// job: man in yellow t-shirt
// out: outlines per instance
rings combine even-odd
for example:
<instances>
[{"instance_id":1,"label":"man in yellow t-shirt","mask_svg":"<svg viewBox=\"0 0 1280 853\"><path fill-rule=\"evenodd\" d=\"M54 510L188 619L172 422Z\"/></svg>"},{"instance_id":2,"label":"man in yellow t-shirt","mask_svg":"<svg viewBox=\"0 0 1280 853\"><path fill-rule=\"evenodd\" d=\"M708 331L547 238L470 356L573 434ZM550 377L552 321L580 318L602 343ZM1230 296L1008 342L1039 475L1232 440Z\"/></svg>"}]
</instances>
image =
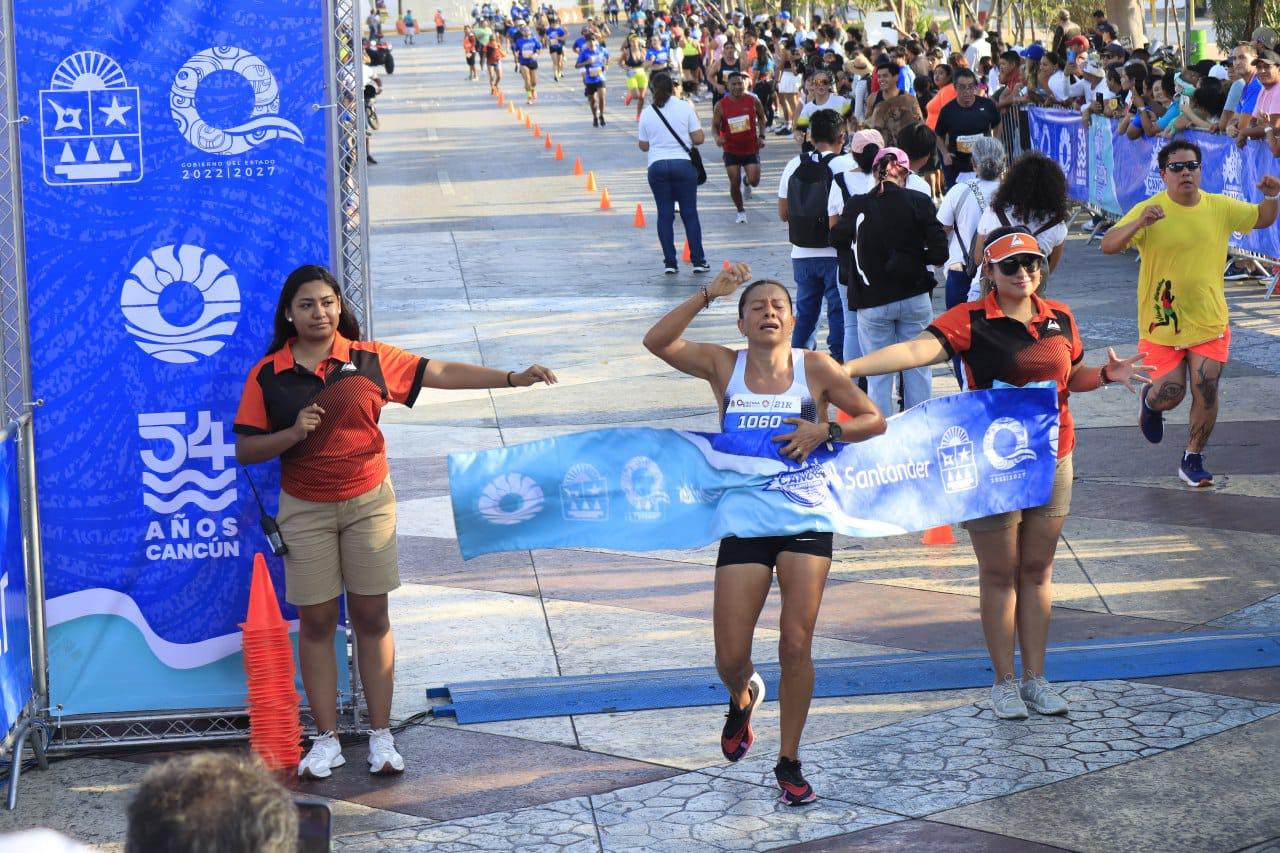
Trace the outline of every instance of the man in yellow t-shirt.
<instances>
[{"instance_id":1,"label":"man in yellow t-shirt","mask_svg":"<svg viewBox=\"0 0 1280 853\"><path fill-rule=\"evenodd\" d=\"M1200 190L1202 153L1196 144L1178 139L1160 150L1157 161L1167 189L1130 209L1103 238L1101 250L1111 255L1134 245L1141 254L1138 288L1139 350L1153 380L1143 391L1138 425L1152 444L1163 439L1163 413L1180 404L1190 383L1192 396L1188 442L1178 472L1183 482L1194 487L1211 486L1214 478L1203 466L1203 452L1218 416L1218 381L1229 354L1230 330L1222 275L1231 234L1270 227L1277 218L1280 178L1268 174L1257 185L1264 199L1257 205Z\"/></svg>"}]
</instances>

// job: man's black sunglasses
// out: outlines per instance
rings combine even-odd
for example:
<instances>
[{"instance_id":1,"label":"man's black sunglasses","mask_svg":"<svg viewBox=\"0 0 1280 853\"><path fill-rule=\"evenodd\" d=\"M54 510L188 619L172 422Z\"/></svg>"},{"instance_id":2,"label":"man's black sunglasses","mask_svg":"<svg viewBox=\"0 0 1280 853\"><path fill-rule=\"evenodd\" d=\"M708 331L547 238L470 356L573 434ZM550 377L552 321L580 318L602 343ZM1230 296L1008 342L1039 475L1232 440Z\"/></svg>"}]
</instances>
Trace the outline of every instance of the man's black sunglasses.
<instances>
[{"instance_id":1,"label":"man's black sunglasses","mask_svg":"<svg viewBox=\"0 0 1280 853\"><path fill-rule=\"evenodd\" d=\"M1015 275L1020 268L1030 273L1039 270L1044 259L1037 255L1029 254L1019 254L996 262L996 266L1003 275Z\"/></svg>"},{"instance_id":2,"label":"man's black sunglasses","mask_svg":"<svg viewBox=\"0 0 1280 853\"><path fill-rule=\"evenodd\" d=\"M1190 160L1188 161L1172 162L1167 164L1166 168L1170 171L1177 173L1185 171L1196 171L1200 169L1202 163L1198 160Z\"/></svg>"}]
</instances>

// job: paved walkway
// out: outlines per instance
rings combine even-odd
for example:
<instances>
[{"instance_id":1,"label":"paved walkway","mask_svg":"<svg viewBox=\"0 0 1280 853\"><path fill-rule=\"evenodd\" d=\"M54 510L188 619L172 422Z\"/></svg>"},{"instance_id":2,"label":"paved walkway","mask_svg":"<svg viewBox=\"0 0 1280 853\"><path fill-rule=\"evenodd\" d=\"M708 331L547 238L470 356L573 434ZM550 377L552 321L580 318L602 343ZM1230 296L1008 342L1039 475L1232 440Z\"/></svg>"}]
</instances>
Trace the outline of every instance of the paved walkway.
<instances>
[{"instance_id":1,"label":"paved walkway","mask_svg":"<svg viewBox=\"0 0 1280 853\"><path fill-rule=\"evenodd\" d=\"M534 117L569 156L560 164L488 96L486 84L467 84L457 46L397 48L397 73L386 81L370 176L375 336L430 356L518 369L535 360L553 366L563 381L551 389L423 393L414 410L387 409L384 421L399 500L403 588L392 595L398 649L396 718L429 709L424 688L461 680L621 672L711 664L711 548L690 552L538 551L460 560L449 510L445 454L614 424L715 428L715 405L702 383L675 375L638 345L647 326L700 282L690 274L664 278L655 235L630 226L636 202L654 215L621 86L611 90L608 128L592 129L579 85L544 82ZM1070 684L1070 717L1002 723L987 708L983 689L815 700L801 757L823 800L799 811L778 805L770 772L777 747L777 705L763 705L751 758L727 767L716 744L724 707L590 715L460 727L446 719L408 728L397 739L410 767L400 779L369 778L358 745L331 780L304 786L307 793L331 798L337 847L355 850L764 850L932 850L1229 851L1280 847L1280 670ZM1257 284L1228 287L1236 332L1209 463L1221 482L1209 493L1184 492L1174 478L1185 411L1173 414L1170 441L1153 448L1134 429L1134 399L1116 388L1072 399L1080 431L1074 504L1058 555L1052 642L1215 627L1280 626L1280 423L1280 300L1267 302ZM818 658L981 647L975 561L961 530L957 546L925 548L916 538L840 539L814 646ZM24 777L21 812L0 816L0 829L44 824L108 847L120 845L124 805L149 759L72 760ZM1077 310L1092 363L1111 345L1132 352L1135 268L1131 257L1107 258L1074 236L1051 290ZM722 171L716 165L699 201L710 259L748 260L758 273L790 281L785 229L776 219L773 189L792 144L770 139L762 188L748 204L751 223L735 226ZM716 305L694 324L697 337L736 341L732 306ZM777 600L768 605L757 634L757 660L776 660ZM569 170L578 155L616 208L607 213ZM934 387L945 394L956 386L940 369Z\"/></svg>"}]
</instances>

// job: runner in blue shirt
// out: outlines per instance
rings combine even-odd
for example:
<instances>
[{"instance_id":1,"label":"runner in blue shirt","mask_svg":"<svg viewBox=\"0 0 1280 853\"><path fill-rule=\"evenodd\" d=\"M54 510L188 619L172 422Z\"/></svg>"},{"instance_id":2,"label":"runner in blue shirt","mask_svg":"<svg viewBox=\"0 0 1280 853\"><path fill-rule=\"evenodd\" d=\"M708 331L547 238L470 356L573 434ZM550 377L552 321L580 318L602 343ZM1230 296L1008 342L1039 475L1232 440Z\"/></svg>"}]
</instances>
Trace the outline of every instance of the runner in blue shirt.
<instances>
[{"instance_id":1,"label":"runner in blue shirt","mask_svg":"<svg viewBox=\"0 0 1280 853\"><path fill-rule=\"evenodd\" d=\"M645 70L650 75L662 71L670 70L671 64L671 52L668 46L661 41L660 35L656 34L650 40L650 44L645 53Z\"/></svg>"},{"instance_id":2,"label":"runner in blue shirt","mask_svg":"<svg viewBox=\"0 0 1280 853\"><path fill-rule=\"evenodd\" d=\"M605 126L605 77L609 57L606 49L600 45L594 34L588 32L585 36L584 49L579 53L575 68L583 69L584 93L590 106L593 118L593 126L600 127Z\"/></svg>"},{"instance_id":3,"label":"runner in blue shirt","mask_svg":"<svg viewBox=\"0 0 1280 853\"><path fill-rule=\"evenodd\" d=\"M521 36L520 28L524 24L523 20L516 18L504 27L504 33L506 37L507 45L514 63L516 71L519 72L520 67L519 54L516 48L516 43Z\"/></svg>"},{"instance_id":4,"label":"runner in blue shirt","mask_svg":"<svg viewBox=\"0 0 1280 853\"><path fill-rule=\"evenodd\" d=\"M520 35L515 44L514 52L517 58L518 67L523 79L527 98L527 104L531 105L537 100L537 56L542 48L542 43L536 38L531 36L530 29L527 24L520 27Z\"/></svg>"},{"instance_id":5,"label":"runner in blue shirt","mask_svg":"<svg viewBox=\"0 0 1280 853\"><path fill-rule=\"evenodd\" d=\"M549 26L546 33L549 52L552 58L554 78L557 82L562 76L564 47L567 32L560 24L558 17L553 15L549 19Z\"/></svg>"}]
</instances>

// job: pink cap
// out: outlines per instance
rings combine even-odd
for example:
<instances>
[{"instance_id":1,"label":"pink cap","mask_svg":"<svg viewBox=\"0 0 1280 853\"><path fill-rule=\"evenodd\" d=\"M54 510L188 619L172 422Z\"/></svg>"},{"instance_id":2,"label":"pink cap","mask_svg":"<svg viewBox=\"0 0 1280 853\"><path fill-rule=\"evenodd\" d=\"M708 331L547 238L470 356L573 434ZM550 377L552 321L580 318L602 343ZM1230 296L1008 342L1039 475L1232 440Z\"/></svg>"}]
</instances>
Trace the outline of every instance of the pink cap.
<instances>
[{"instance_id":1,"label":"pink cap","mask_svg":"<svg viewBox=\"0 0 1280 853\"><path fill-rule=\"evenodd\" d=\"M882 148L876 155L873 161L873 166L879 164L887 158L892 157L900 167L906 169L910 168L909 160L905 152L898 148L894 147Z\"/></svg>"},{"instance_id":2,"label":"pink cap","mask_svg":"<svg viewBox=\"0 0 1280 853\"><path fill-rule=\"evenodd\" d=\"M872 129L858 130L850 137L849 144L851 152L856 154L862 152L868 145L873 144L880 148L884 148L884 139L879 131Z\"/></svg>"}]
</instances>

